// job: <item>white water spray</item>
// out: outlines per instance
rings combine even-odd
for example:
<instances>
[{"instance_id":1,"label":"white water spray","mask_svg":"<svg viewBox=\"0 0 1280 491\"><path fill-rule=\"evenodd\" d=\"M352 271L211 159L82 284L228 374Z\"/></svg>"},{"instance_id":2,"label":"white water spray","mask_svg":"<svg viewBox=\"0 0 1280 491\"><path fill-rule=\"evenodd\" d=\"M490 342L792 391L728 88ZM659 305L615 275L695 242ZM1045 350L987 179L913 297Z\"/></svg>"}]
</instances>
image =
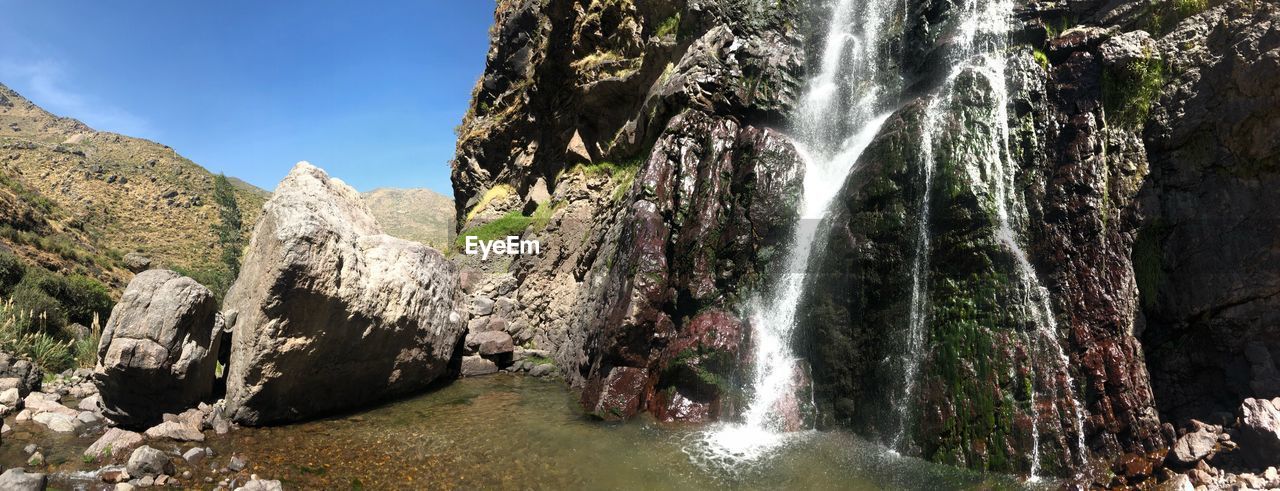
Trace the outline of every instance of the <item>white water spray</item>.
<instances>
[{"instance_id":1,"label":"white water spray","mask_svg":"<svg viewBox=\"0 0 1280 491\"><path fill-rule=\"evenodd\" d=\"M900 84L899 76L881 73L889 65L883 43L886 27L901 4L888 0L834 0L818 73L810 80L799 110L795 144L805 164L805 173L799 223L795 227L777 284L764 296L753 299L747 307L753 329L754 373L751 382L752 397L740 423L720 425L703 434L697 451L706 459L732 465L757 460L793 437L780 405L796 395L794 384L797 361L791 349L792 337L810 258L821 253L827 236L822 221L856 162L888 117L886 101L895 102Z\"/></svg>"}]
</instances>

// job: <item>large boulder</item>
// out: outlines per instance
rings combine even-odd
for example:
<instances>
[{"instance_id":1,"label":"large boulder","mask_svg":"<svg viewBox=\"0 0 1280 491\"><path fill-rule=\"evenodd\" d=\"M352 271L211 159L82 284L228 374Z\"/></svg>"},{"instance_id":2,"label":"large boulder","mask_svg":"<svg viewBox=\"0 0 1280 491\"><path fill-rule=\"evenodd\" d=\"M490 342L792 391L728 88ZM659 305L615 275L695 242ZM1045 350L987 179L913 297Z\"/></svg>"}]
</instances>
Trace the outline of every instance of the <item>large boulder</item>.
<instances>
[{"instance_id":1,"label":"large boulder","mask_svg":"<svg viewBox=\"0 0 1280 491\"><path fill-rule=\"evenodd\" d=\"M444 373L464 327L459 316L450 317L458 303L457 272L441 253L424 245L383 235L373 216L354 189L303 161L284 179L266 205L253 234L240 275L226 297L225 309L237 311L228 379L227 409L234 420L244 424L256 425L296 420L362 405L420 390Z\"/></svg>"},{"instance_id":2,"label":"large boulder","mask_svg":"<svg viewBox=\"0 0 1280 491\"><path fill-rule=\"evenodd\" d=\"M1245 400L1240 409L1240 418L1239 441L1241 456L1247 463L1258 468L1280 465L1280 408L1276 407L1271 400L1249 398Z\"/></svg>"},{"instance_id":3,"label":"large boulder","mask_svg":"<svg viewBox=\"0 0 1280 491\"><path fill-rule=\"evenodd\" d=\"M108 321L102 334L93 380L100 392L104 414L123 427L144 428L160 420L163 413L178 412L212 396L220 340L223 329L222 315L218 313L217 300L209 290L195 281L172 271L156 269L140 273L131 281Z\"/></svg>"}]
</instances>

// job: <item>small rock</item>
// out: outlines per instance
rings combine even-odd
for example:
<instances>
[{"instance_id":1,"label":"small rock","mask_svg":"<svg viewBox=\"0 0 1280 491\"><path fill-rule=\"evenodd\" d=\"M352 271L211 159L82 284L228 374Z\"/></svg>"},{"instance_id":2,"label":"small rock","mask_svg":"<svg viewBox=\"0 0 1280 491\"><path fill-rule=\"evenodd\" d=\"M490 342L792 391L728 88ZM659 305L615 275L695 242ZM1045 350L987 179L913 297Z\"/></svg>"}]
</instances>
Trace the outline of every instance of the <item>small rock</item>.
<instances>
[{"instance_id":1,"label":"small rock","mask_svg":"<svg viewBox=\"0 0 1280 491\"><path fill-rule=\"evenodd\" d=\"M80 400L76 407L83 411L100 411L101 396L97 394L93 394Z\"/></svg>"},{"instance_id":2,"label":"small rock","mask_svg":"<svg viewBox=\"0 0 1280 491\"><path fill-rule=\"evenodd\" d=\"M171 474L175 471L173 465L167 454L149 446L144 445L134 450L130 457L126 468L129 474L136 476L167 474Z\"/></svg>"},{"instance_id":3,"label":"small rock","mask_svg":"<svg viewBox=\"0 0 1280 491\"><path fill-rule=\"evenodd\" d=\"M183 454L183 458L190 464L194 466L197 465L204 460L207 455L204 449L200 448L191 448Z\"/></svg>"},{"instance_id":4,"label":"small rock","mask_svg":"<svg viewBox=\"0 0 1280 491\"><path fill-rule=\"evenodd\" d=\"M494 316L507 319L516 317L516 314L519 309L519 305L517 301L508 297L501 297L495 300L494 311Z\"/></svg>"},{"instance_id":5,"label":"small rock","mask_svg":"<svg viewBox=\"0 0 1280 491\"><path fill-rule=\"evenodd\" d=\"M21 468L12 468L0 475L0 489L8 491L41 491L45 489L47 485L47 478L45 474L39 473L29 473Z\"/></svg>"},{"instance_id":6,"label":"small rock","mask_svg":"<svg viewBox=\"0 0 1280 491\"><path fill-rule=\"evenodd\" d=\"M245 483L243 486L235 488L235 491L280 491L283 489L280 481L276 480L266 480L258 479L256 476Z\"/></svg>"},{"instance_id":7,"label":"small rock","mask_svg":"<svg viewBox=\"0 0 1280 491\"><path fill-rule=\"evenodd\" d=\"M33 443L26 445L23 449L24 453L30 455L38 451L38 446Z\"/></svg>"},{"instance_id":8,"label":"small rock","mask_svg":"<svg viewBox=\"0 0 1280 491\"><path fill-rule=\"evenodd\" d=\"M83 425L81 421L62 415L56 415L50 422L48 426L51 430L61 433L73 433L78 432Z\"/></svg>"},{"instance_id":9,"label":"small rock","mask_svg":"<svg viewBox=\"0 0 1280 491\"><path fill-rule=\"evenodd\" d=\"M1267 487L1267 483L1260 477L1256 475L1247 473L1238 475L1238 480L1248 485L1249 488L1254 489L1264 489Z\"/></svg>"},{"instance_id":10,"label":"small rock","mask_svg":"<svg viewBox=\"0 0 1280 491\"><path fill-rule=\"evenodd\" d=\"M123 261L126 267L132 272L137 273L144 271L150 267L152 262L151 259L137 252L130 252L124 256Z\"/></svg>"},{"instance_id":11,"label":"small rock","mask_svg":"<svg viewBox=\"0 0 1280 491\"><path fill-rule=\"evenodd\" d=\"M1213 453L1217 440L1217 436L1209 428L1202 426L1193 431L1187 433L1178 439L1169 455L1170 461L1183 466L1190 466Z\"/></svg>"},{"instance_id":12,"label":"small rock","mask_svg":"<svg viewBox=\"0 0 1280 491\"><path fill-rule=\"evenodd\" d=\"M1190 478L1186 475L1178 474L1173 477L1167 484L1165 488L1169 491L1194 491L1195 487L1192 483Z\"/></svg>"},{"instance_id":13,"label":"small rock","mask_svg":"<svg viewBox=\"0 0 1280 491\"><path fill-rule=\"evenodd\" d=\"M170 480L170 476L163 474L156 477L153 483L157 486L165 486Z\"/></svg>"},{"instance_id":14,"label":"small rock","mask_svg":"<svg viewBox=\"0 0 1280 491\"><path fill-rule=\"evenodd\" d=\"M1209 486L1213 481L1212 475L1205 471L1200 469L1192 469L1188 474L1192 482L1196 486Z\"/></svg>"},{"instance_id":15,"label":"small rock","mask_svg":"<svg viewBox=\"0 0 1280 491\"><path fill-rule=\"evenodd\" d=\"M117 483L115 487L115 491L132 491L136 488L134 485L126 482L120 482L122 483Z\"/></svg>"},{"instance_id":16,"label":"small rock","mask_svg":"<svg viewBox=\"0 0 1280 491\"><path fill-rule=\"evenodd\" d=\"M238 456L232 456L227 466L227 469L233 472L238 472L242 470L246 467L246 462Z\"/></svg>"},{"instance_id":17,"label":"small rock","mask_svg":"<svg viewBox=\"0 0 1280 491\"><path fill-rule=\"evenodd\" d=\"M498 331L488 331L477 333L471 333L466 336L466 341L467 345L476 344L478 353L483 356L493 356L511 353L514 349L514 344L510 335L504 332Z\"/></svg>"},{"instance_id":18,"label":"small rock","mask_svg":"<svg viewBox=\"0 0 1280 491\"><path fill-rule=\"evenodd\" d=\"M150 438L166 438L179 441L204 441L204 436L198 426L194 425L187 421L172 420L163 422L145 431L146 436Z\"/></svg>"},{"instance_id":19,"label":"small rock","mask_svg":"<svg viewBox=\"0 0 1280 491\"><path fill-rule=\"evenodd\" d=\"M18 388L14 387L0 391L0 404L3 404L7 406L15 406L20 399L20 393Z\"/></svg>"},{"instance_id":20,"label":"small rock","mask_svg":"<svg viewBox=\"0 0 1280 491\"><path fill-rule=\"evenodd\" d=\"M540 364L535 366L529 370L529 375L535 377L542 377L547 375L551 373L554 365L546 364Z\"/></svg>"},{"instance_id":21,"label":"small rock","mask_svg":"<svg viewBox=\"0 0 1280 491\"><path fill-rule=\"evenodd\" d=\"M1238 439L1240 457L1245 461L1258 468L1280 464L1280 411L1269 400L1248 398L1244 401L1240 409L1241 417Z\"/></svg>"},{"instance_id":22,"label":"small rock","mask_svg":"<svg viewBox=\"0 0 1280 491\"><path fill-rule=\"evenodd\" d=\"M24 421L28 421L32 419L31 411L24 409L18 413L15 419L20 422Z\"/></svg>"},{"instance_id":23,"label":"small rock","mask_svg":"<svg viewBox=\"0 0 1280 491\"><path fill-rule=\"evenodd\" d=\"M467 332L476 333L488 330L488 325L490 321L490 317L486 316L471 318L467 325Z\"/></svg>"},{"instance_id":24,"label":"small rock","mask_svg":"<svg viewBox=\"0 0 1280 491\"><path fill-rule=\"evenodd\" d=\"M471 307L471 311L473 315L484 316L490 315L493 311L495 303L494 299L482 296L477 296L472 300Z\"/></svg>"},{"instance_id":25,"label":"small rock","mask_svg":"<svg viewBox=\"0 0 1280 491\"><path fill-rule=\"evenodd\" d=\"M97 474L100 480L106 483L118 483L128 481L131 477L123 466L109 466L98 470Z\"/></svg>"},{"instance_id":26,"label":"small rock","mask_svg":"<svg viewBox=\"0 0 1280 491\"><path fill-rule=\"evenodd\" d=\"M498 372L498 366L491 361L478 356L464 356L462 360L461 373L462 377L486 375Z\"/></svg>"},{"instance_id":27,"label":"small rock","mask_svg":"<svg viewBox=\"0 0 1280 491\"><path fill-rule=\"evenodd\" d=\"M96 413L89 411L83 411L77 416L77 420L86 425L90 425L98 423L101 419Z\"/></svg>"},{"instance_id":28,"label":"small rock","mask_svg":"<svg viewBox=\"0 0 1280 491\"><path fill-rule=\"evenodd\" d=\"M44 465L44 457L42 453L37 451L30 455L30 456L27 460L27 466L38 467Z\"/></svg>"},{"instance_id":29,"label":"small rock","mask_svg":"<svg viewBox=\"0 0 1280 491\"><path fill-rule=\"evenodd\" d=\"M138 483L138 487L146 488L154 485L154 478L148 475L141 478Z\"/></svg>"},{"instance_id":30,"label":"small rock","mask_svg":"<svg viewBox=\"0 0 1280 491\"><path fill-rule=\"evenodd\" d=\"M118 428L110 428L84 452L84 456L94 460L104 457L109 459L130 451L142 443L144 437L138 433Z\"/></svg>"}]
</instances>

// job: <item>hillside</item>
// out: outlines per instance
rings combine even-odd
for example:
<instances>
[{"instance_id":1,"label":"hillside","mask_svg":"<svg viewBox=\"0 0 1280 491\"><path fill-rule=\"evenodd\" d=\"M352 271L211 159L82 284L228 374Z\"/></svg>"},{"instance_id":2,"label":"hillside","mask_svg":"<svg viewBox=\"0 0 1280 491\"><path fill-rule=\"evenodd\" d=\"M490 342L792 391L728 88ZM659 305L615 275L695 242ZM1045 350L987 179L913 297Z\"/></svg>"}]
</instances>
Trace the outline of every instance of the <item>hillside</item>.
<instances>
[{"instance_id":1,"label":"hillside","mask_svg":"<svg viewBox=\"0 0 1280 491\"><path fill-rule=\"evenodd\" d=\"M426 244L441 250L447 245L454 212L454 205L451 198L425 188L379 188L367 193L363 193L363 197L381 226L389 235Z\"/></svg>"},{"instance_id":2,"label":"hillside","mask_svg":"<svg viewBox=\"0 0 1280 491\"><path fill-rule=\"evenodd\" d=\"M6 196L5 222L11 229L0 240L21 256L57 272L84 274L98 278L119 290L127 276L120 258L135 251L151 259L154 264L197 272L218 270L221 247L214 227L220 220L214 197L214 175L166 146L146 140L95 130L76 120L51 114L0 84L0 175L10 196ZM255 219L267 195L263 191L233 180L234 196L248 230ZM25 245L20 232L36 233L48 247ZM35 213L22 214L31 207ZM30 220L15 218L30 215Z\"/></svg>"}]
</instances>

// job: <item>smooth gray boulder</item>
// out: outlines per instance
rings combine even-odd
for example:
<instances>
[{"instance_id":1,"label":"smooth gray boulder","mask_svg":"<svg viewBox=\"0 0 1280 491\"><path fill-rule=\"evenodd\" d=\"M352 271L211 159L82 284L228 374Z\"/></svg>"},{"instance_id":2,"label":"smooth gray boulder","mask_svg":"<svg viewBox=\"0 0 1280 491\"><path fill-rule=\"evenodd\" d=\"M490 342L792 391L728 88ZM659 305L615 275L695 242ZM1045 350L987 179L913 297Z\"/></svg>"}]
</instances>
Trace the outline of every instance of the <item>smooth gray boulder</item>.
<instances>
[{"instance_id":1,"label":"smooth gray boulder","mask_svg":"<svg viewBox=\"0 0 1280 491\"><path fill-rule=\"evenodd\" d=\"M249 426L285 422L356 407L421 390L444 373L464 325L449 319L459 304L457 271L441 253L424 245L384 235L357 191L304 161L283 180L265 206L254 232L239 276L226 297L224 309L237 311L228 376L227 411L233 420Z\"/></svg>"},{"instance_id":2,"label":"smooth gray boulder","mask_svg":"<svg viewBox=\"0 0 1280 491\"><path fill-rule=\"evenodd\" d=\"M180 412L212 395L220 339L223 328L215 297L209 290L195 281L172 271L156 269L140 273L131 281L104 328L98 351L98 362L92 377L99 390L104 414L119 425L130 428L145 428L158 422L164 412Z\"/></svg>"},{"instance_id":3,"label":"smooth gray boulder","mask_svg":"<svg viewBox=\"0 0 1280 491\"><path fill-rule=\"evenodd\" d=\"M47 483L47 475L40 473L30 473L21 468L12 468L0 474L0 489L8 491L40 491L46 489Z\"/></svg>"}]
</instances>

